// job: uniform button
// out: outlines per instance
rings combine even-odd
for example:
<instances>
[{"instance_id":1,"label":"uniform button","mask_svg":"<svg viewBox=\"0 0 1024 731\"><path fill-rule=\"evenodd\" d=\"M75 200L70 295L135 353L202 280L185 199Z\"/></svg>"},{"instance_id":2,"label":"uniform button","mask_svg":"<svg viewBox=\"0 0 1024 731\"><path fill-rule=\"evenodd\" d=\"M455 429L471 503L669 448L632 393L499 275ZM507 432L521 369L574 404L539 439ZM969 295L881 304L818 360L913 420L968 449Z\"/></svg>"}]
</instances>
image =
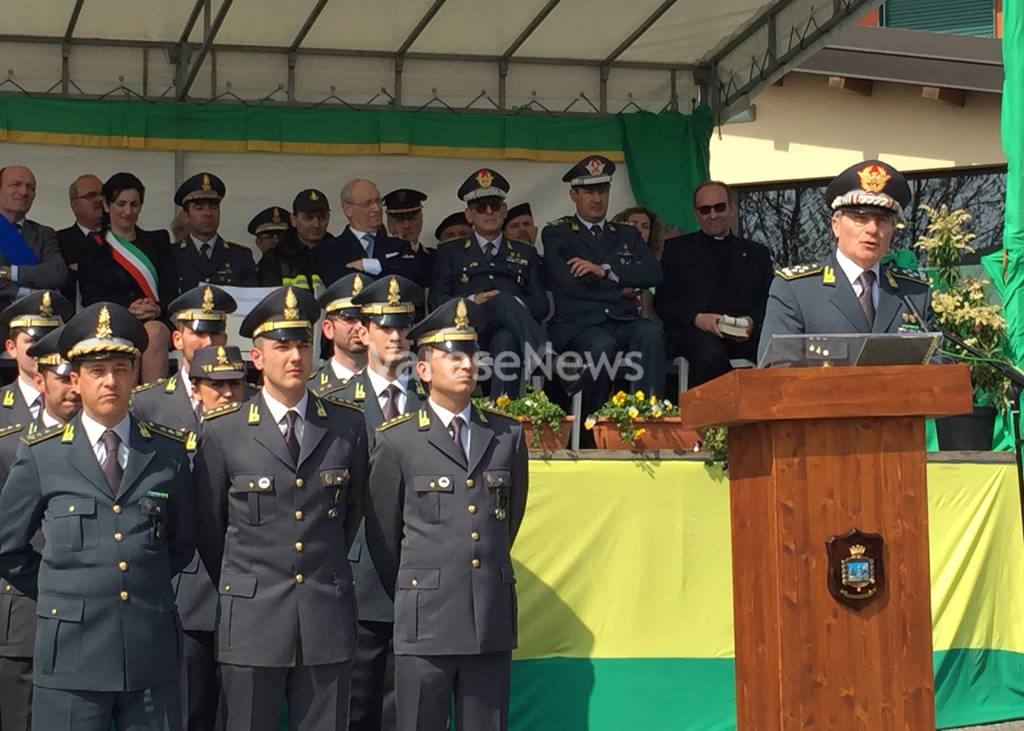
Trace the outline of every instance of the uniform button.
<instances>
[{"instance_id":1,"label":"uniform button","mask_svg":"<svg viewBox=\"0 0 1024 731\"><path fill-rule=\"evenodd\" d=\"M467 509L470 514L475 514L477 511L476 505L470 504Z\"/></svg>"},{"instance_id":2,"label":"uniform button","mask_svg":"<svg viewBox=\"0 0 1024 731\"><path fill-rule=\"evenodd\" d=\"M301 574L296 574L295 577L295 582L301 585L304 581L304 576Z\"/></svg>"},{"instance_id":3,"label":"uniform button","mask_svg":"<svg viewBox=\"0 0 1024 731\"><path fill-rule=\"evenodd\" d=\"M248 488L250 489L254 489L255 487L255 483L254 481L250 481L248 484Z\"/></svg>"},{"instance_id":4,"label":"uniform button","mask_svg":"<svg viewBox=\"0 0 1024 731\"><path fill-rule=\"evenodd\" d=\"M118 542L122 542L123 540L123 534L120 532L115 532L113 535L114 540Z\"/></svg>"},{"instance_id":5,"label":"uniform button","mask_svg":"<svg viewBox=\"0 0 1024 731\"><path fill-rule=\"evenodd\" d=\"M429 485L429 486L431 489L436 488L436 482L432 481L431 481Z\"/></svg>"},{"instance_id":6,"label":"uniform button","mask_svg":"<svg viewBox=\"0 0 1024 731\"><path fill-rule=\"evenodd\" d=\"M121 514L122 510L122 506L119 504L115 504L112 509L115 514Z\"/></svg>"},{"instance_id":7,"label":"uniform button","mask_svg":"<svg viewBox=\"0 0 1024 731\"><path fill-rule=\"evenodd\" d=\"M129 593L126 591L121 591L119 596L122 601L127 601L129 598Z\"/></svg>"},{"instance_id":8,"label":"uniform button","mask_svg":"<svg viewBox=\"0 0 1024 731\"><path fill-rule=\"evenodd\" d=\"M55 608L51 608L50 613L51 615L55 616L58 614L58 610Z\"/></svg>"},{"instance_id":9,"label":"uniform button","mask_svg":"<svg viewBox=\"0 0 1024 731\"><path fill-rule=\"evenodd\" d=\"M6 592L10 592L12 591L12 587L10 584L6 584L4 588L5 593Z\"/></svg>"},{"instance_id":10,"label":"uniform button","mask_svg":"<svg viewBox=\"0 0 1024 731\"><path fill-rule=\"evenodd\" d=\"M122 560L118 564L118 568L123 572L127 571L128 567L128 563L127 562Z\"/></svg>"},{"instance_id":11,"label":"uniform button","mask_svg":"<svg viewBox=\"0 0 1024 731\"><path fill-rule=\"evenodd\" d=\"M471 563L473 567L474 568L478 568L480 567L480 563L479 559L474 558Z\"/></svg>"},{"instance_id":12,"label":"uniform button","mask_svg":"<svg viewBox=\"0 0 1024 731\"><path fill-rule=\"evenodd\" d=\"M472 478L468 478L466 481L466 486L470 488L474 487L475 483L475 482Z\"/></svg>"},{"instance_id":13,"label":"uniform button","mask_svg":"<svg viewBox=\"0 0 1024 731\"><path fill-rule=\"evenodd\" d=\"M474 531L471 534L471 539L474 541L479 541L480 536L478 532Z\"/></svg>"},{"instance_id":14,"label":"uniform button","mask_svg":"<svg viewBox=\"0 0 1024 731\"><path fill-rule=\"evenodd\" d=\"M418 586L418 580L416 579L412 579L410 583L411 583L411 586L416 587Z\"/></svg>"},{"instance_id":15,"label":"uniform button","mask_svg":"<svg viewBox=\"0 0 1024 731\"><path fill-rule=\"evenodd\" d=\"M304 516L303 511L299 510L296 510L294 514L295 519L298 520L302 520Z\"/></svg>"},{"instance_id":16,"label":"uniform button","mask_svg":"<svg viewBox=\"0 0 1024 731\"><path fill-rule=\"evenodd\" d=\"M295 482L295 486L298 488L302 488L304 485L304 480L301 478L296 478Z\"/></svg>"},{"instance_id":17,"label":"uniform button","mask_svg":"<svg viewBox=\"0 0 1024 731\"><path fill-rule=\"evenodd\" d=\"M76 509L75 505L69 505L67 509L68 513L73 513L77 510Z\"/></svg>"},{"instance_id":18,"label":"uniform button","mask_svg":"<svg viewBox=\"0 0 1024 731\"><path fill-rule=\"evenodd\" d=\"M300 542L296 542L294 545L295 551L300 552L304 551L303 550L303 544L300 540Z\"/></svg>"},{"instance_id":19,"label":"uniform button","mask_svg":"<svg viewBox=\"0 0 1024 731\"><path fill-rule=\"evenodd\" d=\"M230 584L226 584L224 587L224 591L226 592L230 592L231 587Z\"/></svg>"}]
</instances>

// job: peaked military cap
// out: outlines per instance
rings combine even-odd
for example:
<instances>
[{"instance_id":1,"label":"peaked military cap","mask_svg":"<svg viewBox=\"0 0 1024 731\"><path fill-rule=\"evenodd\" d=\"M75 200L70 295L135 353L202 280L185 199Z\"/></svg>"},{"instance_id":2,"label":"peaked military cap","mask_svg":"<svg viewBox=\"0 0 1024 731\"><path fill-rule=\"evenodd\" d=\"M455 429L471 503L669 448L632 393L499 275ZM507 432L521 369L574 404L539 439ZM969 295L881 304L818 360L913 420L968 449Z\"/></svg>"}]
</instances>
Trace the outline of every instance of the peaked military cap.
<instances>
[{"instance_id":1,"label":"peaked military cap","mask_svg":"<svg viewBox=\"0 0 1024 731\"><path fill-rule=\"evenodd\" d=\"M459 198L467 203L487 198L497 198L503 201L510 188L508 181L496 171L485 168L472 173L465 181L459 189L457 194Z\"/></svg>"},{"instance_id":2,"label":"peaked military cap","mask_svg":"<svg viewBox=\"0 0 1024 731\"><path fill-rule=\"evenodd\" d=\"M292 211L296 213L302 212L331 211L327 197L323 192L316 189L306 189L301 191L295 196L292 206Z\"/></svg>"},{"instance_id":3,"label":"peaked military cap","mask_svg":"<svg viewBox=\"0 0 1024 731\"><path fill-rule=\"evenodd\" d=\"M264 232L273 231L279 232L287 230L290 226L289 212L285 208L278 206L273 206L262 211L252 218L248 225L247 229L250 234L254 236Z\"/></svg>"},{"instance_id":4,"label":"peaked military cap","mask_svg":"<svg viewBox=\"0 0 1024 731\"><path fill-rule=\"evenodd\" d=\"M478 351L478 335L486 326L487 318L483 307L465 298L454 298L441 305L413 327L408 334L409 339L415 342L417 346L427 345L449 352L474 353Z\"/></svg>"},{"instance_id":5,"label":"peaked military cap","mask_svg":"<svg viewBox=\"0 0 1024 731\"><path fill-rule=\"evenodd\" d=\"M60 351L59 342L63 327L63 325L45 334L27 349L27 354L36 359L38 370L48 370L62 376L67 376L71 371L71 363L64 358Z\"/></svg>"},{"instance_id":6,"label":"peaked military cap","mask_svg":"<svg viewBox=\"0 0 1024 731\"><path fill-rule=\"evenodd\" d=\"M200 285L189 290L179 296L169 304L167 308L172 320L179 325L183 325L196 332L207 332L212 333L223 332L226 327L227 314L236 311L237 304L233 297L222 289L213 285Z\"/></svg>"},{"instance_id":7,"label":"peaked military cap","mask_svg":"<svg viewBox=\"0 0 1024 731\"><path fill-rule=\"evenodd\" d=\"M616 169L615 163L608 158L600 155L589 155L574 165L562 178L563 182L569 183L573 187L583 187L609 184Z\"/></svg>"},{"instance_id":8,"label":"peaked military cap","mask_svg":"<svg viewBox=\"0 0 1024 731\"><path fill-rule=\"evenodd\" d=\"M217 381L241 379L245 377L245 364L239 348L235 346L210 346L196 349L188 371L191 378L203 378Z\"/></svg>"},{"instance_id":9,"label":"peaked military cap","mask_svg":"<svg viewBox=\"0 0 1024 731\"><path fill-rule=\"evenodd\" d=\"M81 359L95 360L116 357L137 357L147 348L149 339L142 322L123 306L107 302L98 302L77 313L63 328L58 343L60 352L70 361Z\"/></svg>"},{"instance_id":10,"label":"peaked military cap","mask_svg":"<svg viewBox=\"0 0 1024 731\"><path fill-rule=\"evenodd\" d=\"M422 203L427 199L427 195L414 189L402 188L390 192L384 196L383 201L387 215L400 219L406 219L414 217L423 208Z\"/></svg>"},{"instance_id":11,"label":"peaked military cap","mask_svg":"<svg viewBox=\"0 0 1024 731\"><path fill-rule=\"evenodd\" d=\"M211 173L203 172L192 176L181 184L175 193L174 200L175 206L184 207L188 202L201 200L218 201L222 200L226 194L226 187L222 180Z\"/></svg>"},{"instance_id":12,"label":"peaked military cap","mask_svg":"<svg viewBox=\"0 0 1024 731\"><path fill-rule=\"evenodd\" d=\"M503 226L508 224L508 222L520 216L529 215L532 217L532 210L530 205L528 202L524 202L512 207L508 209L506 217Z\"/></svg>"},{"instance_id":13,"label":"peaked military cap","mask_svg":"<svg viewBox=\"0 0 1024 731\"><path fill-rule=\"evenodd\" d=\"M424 300L424 290L412 280L396 275L392 275L377 280L364 288L352 298L352 303L360 306L362 315L381 326L407 326L413 324L416 305Z\"/></svg>"},{"instance_id":14,"label":"peaked military cap","mask_svg":"<svg viewBox=\"0 0 1024 731\"><path fill-rule=\"evenodd\" d=\"M74 313L74 307L70 301L60 294L51 290L41 290L27 295L13 302L0 313L0 333L6 341L11 329L20 329L30 336L37 338L63 325Z\"/></svg>"},{"instance_id":15,"label":"peaked military cap","mask_svg":"<svg viewBox=\"0 0 1024 731\"><path fill-rule=\"evenodd\" d=\"M442 220L435 230L435 237L439 242L443 242L442 238L442 234L445 229L454 226L460 225L469 227L468 219L466 219L464 211L459 211L451 214Z\"/></svg>"},{"instance_id":16,"label":"peaked military cap","mask_svg":"<svg viewBox=\"0 0 1024 731\"><path fill-rule=\"evenodd\" d=\"M842 210L866 213L886 212L894 215L902 221L904 208L910 203L911 195L909 186L904 176L892 166L878 160L869 160L854 165L846 169L830 183L826 191L826 200L833 211Z\"/></svg>"},{"instance_id":17,"label":"peaked military cap","mask_svg":"<svg viewBox=\"0 0 1024 731\"><path fill-rule=\"evenodd\" d=\"M283 286L274 290L260 301L243 320L239 332L242 337L250 338L265 337L278 340L312 339L312 326L319 318L321 308L311 293L304 289L290 286Z\"/></svg>"},{"instance_id":18,"label":"peaked military cap","mask_svg":"<svg viewBox=\"0 0 1024 731\"><path fill-rule=\"evenodd\" d=\"M361 292L366 287L375 281L374 277L364 273L356 272L347 275L336 281L321 293L318 300L328 316L335 316L357 318L361 316L361 306L357 303L353 302L353 298Z\"/></svg>"}]
</instances>

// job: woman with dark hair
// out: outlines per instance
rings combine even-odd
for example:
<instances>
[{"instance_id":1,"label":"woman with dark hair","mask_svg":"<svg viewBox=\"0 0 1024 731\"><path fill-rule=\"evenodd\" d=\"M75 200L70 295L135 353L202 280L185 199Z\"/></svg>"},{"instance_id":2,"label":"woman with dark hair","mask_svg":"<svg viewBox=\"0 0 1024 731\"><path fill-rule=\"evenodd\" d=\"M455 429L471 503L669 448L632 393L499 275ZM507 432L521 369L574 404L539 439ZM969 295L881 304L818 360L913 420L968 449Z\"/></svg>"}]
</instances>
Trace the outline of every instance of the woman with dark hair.
<instances>
[{"instance_id":1,"label":"woman with dark hair","mask_svg":"<svg viewBox=\"0 0 1024 731\"><path fill-rule=\"evenodd\" d=\"M622 210L611 219L615 223L625 223L633 226L638 229L642 238L658 259L660 259L664 243L664 232L662 224L656 213L643 206L635 206Z\"/></svg>"},{"instance_id":2,"label":"woman with dark hair","mask_svg":"<svg viewBox=\"0 0 1024 731\"><path fill-rule=\"evenodd\" d=\"M79 283L83 307L103 300L124 306L143 322L149 338L149 344L140 359L140 378L144 383L167 375L170 334L167 325L160 320L167 315L162 308L177 296L177 276L167 231L145 231L136 226L144 200L145 188L141 181L131 173L121 172L112 176L103 184L104 215L100 233L94 237L95 251L83 257L79 265Z\"/></svg>"}]
</instances>

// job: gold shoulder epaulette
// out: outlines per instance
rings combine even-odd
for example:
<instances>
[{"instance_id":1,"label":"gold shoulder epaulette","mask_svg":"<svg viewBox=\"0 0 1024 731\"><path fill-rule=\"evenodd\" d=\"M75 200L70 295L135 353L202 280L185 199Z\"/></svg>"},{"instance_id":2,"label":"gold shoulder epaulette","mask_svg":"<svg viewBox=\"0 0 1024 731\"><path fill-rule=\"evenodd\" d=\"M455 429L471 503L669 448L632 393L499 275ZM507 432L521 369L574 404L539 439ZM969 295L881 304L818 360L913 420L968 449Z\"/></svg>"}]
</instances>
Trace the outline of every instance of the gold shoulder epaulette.
<instances>
[{"instance_id":1,"label":"gold shoulder epaulette","mask_svg":"<svg viewBox=\"0 0 1024 731\"><path fill-rule=\"evenodd\" d=\"M65 425L59 424L44 430L36 432L34 434L22 436L21 438L23 442L29 445L33 445L62 434L65 430Z\"/></svg>"},{"instance_id":2,"label":"gold shoulder epaulette","mask_svg":"<svg viewBox=\"0 0 1024 731\"><path fill-rule=\"evenodd\" d=\"M824 267L819 264L801 264L780 269L776 271L777 275L786 280L792 280L820 273Z\"/></svg>"},{"instance_id":3,"label":"gold shoulder epaulette","mask_svg":"<svg viewBox=\"0 0 1024 731\"><path fill-rule=\"evenodd\" d=\"M240 244L236 242L231 241L227 241L222 239L226 245L246 249L248 249L248 247L242 244Z\"/></svg>"},{"instance_id":4,"label":"gold shoulder epaulette","mask_svg":"<svg viewBox=\"0 0 1024 731\"><path fill-rule=\"evenodd\" d=\"M136 393L148 390L166 382L168 380L165 378L161 378L156 380L141 384L133 388L132 393Z\"/></svg>"},{"instance_id":5,"label":"gold shoulder epaulette","mask_svg":"<svg viewBox=\"0 0 1024 731\"><path fill-rule=\"evenodd\" d=\"M382 431L396 425L411 420L415 414L411 413L406 413L384 422L376 428L376 431Z\"/></svg>"},{"instance_id":6,"label":"gold shoulder epaulette","mask_svg":"<svg viewBox=\"0 0 1024 731\"><path fill-rule=\"evenodd\" d=\"M438 248L447 244L456 243L464 243L471 240L469 238L455 237L438 243Z\"/></svg>"},{"instance_id":7,"label":"gold shoulder epaulette","mask_svg":"<svg viewBox=\"0 0 1024 731\"><path fill-rule=\"evenodd\" d=\"M508 238L507 241L511 243L519 244L523 246L531 248L535 248L535 245L529 242L518 239L514 239Z\"/></svg>"},{"instance_id":8,"label":"gold shoulder epaulette","mask_svg":"<svg viewBox=\"0 0 1024 731\"><path fill-rule=\"evenodd\" d=\"M343 381L329 381L326 383L321 383L311 387L310 390L316 395L322 397L344 389L349 385L349 380L345 380Z\"/></svg>"},{"instance_id":9,"label":"gold shoulder epaulette","mask_svg":"<svg viewBox=\"0 0 1024 731\"><path fill-rule=\"evenodd\" d=\"M478 406L477 408L481 411L500 416L511 421L519 422L520 420L496 409L488 406Z\"/></svg>"},{"instance_id":10,"label":"gold shoulder epaulette","mask_svg":"<svg viewBox=\"0 0 1024 731\"><path fill-rule=\"evenodd\" d=\"M328 394L326 395L321 395L321 398L331 404L342 406L355 410L361 413L363 412L363 408L356 403Z\"/></svg>"},{"instance_id":11,"label":"gold shoulder epaulette","mask_svg":"<svg viewBox=\"0 0 1024 731\"><path fill-rule=\"evenodd\" d=\"M899 267L888 267L887 271L891 272L893 276L903 279L927 285L931 284L927 274L922 270Z\"/></svg>"},{"instance_id":12,"label":"gold shoulder epaulette","mask_svg":"<svg viewBox=\"0 0 1024 731\"><path fill-rule=\"evenodd\" d=\"M148 421L141 421L151 432L167 437L179 442L184 443L188 441L188 437L191 432L187 429L175 429L159 423Z\"/></svg>"},{"instance_id":13,"label":"gold shoulder epaulette","mask_svg":"<svg viewBox=\"0 0 1024 731\"><path fill-rule=\"evenodd\" d=\"M578 222L575 215L567 215L551 221L546 224L548 226L573 225L575 230L578 229Z\"/></svg>"},{"instance_id":14,"label":"gold shoulder epaulette","mask_svg":"<svg viewBox=\"0 0 1024 731\"><path fill-rule=\"evenodd\" d=\"M230 402L230 403L222 405L204 413L203 417L206 421L221 416L238 411L242 407L242 402Z\"/></svg>"},{"instance_id":15,"label":"gold shoulder epaulette","mask_svg":"<svg viewBox=\"0 0 1024 731\"><path fill-rule=\"evenodd\" d=\"M19 433L25 428L25 425L18 423L0 429L0 438L7 436L12 434Z\"/></svg>"}]
</instances>

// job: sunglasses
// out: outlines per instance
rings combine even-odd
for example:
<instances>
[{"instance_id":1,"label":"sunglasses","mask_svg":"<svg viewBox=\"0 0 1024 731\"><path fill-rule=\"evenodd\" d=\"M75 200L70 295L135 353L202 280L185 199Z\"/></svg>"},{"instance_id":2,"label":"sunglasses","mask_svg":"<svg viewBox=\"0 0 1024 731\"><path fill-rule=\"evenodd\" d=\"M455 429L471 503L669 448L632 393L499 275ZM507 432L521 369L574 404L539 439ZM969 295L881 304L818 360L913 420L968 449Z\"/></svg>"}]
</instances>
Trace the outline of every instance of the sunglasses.
<instances>
[{"instance_id":1,"label":"sunglasses","mask_svg":"<svg viewBox=\"0 0 1024 731\"><path fill-rule=\"evenodd\" d=\"M708 215L713 210L718 213L724 212L728 206L728 202L721 202L711 205L703 205L697 207L697 211L702 215Z\"/></svg>"},{"instance_id":2,"label":"sunglasses","mask_svg":"<svg viewBox=\"0 0 1024 731\"><path fill-rule=\"evenodd\" d=\"M484 202L474 203L470 205L471 209L479 213L495 213L500 211L503 202L497 201L499 202Z\"/></svg>"}]
</instances>

